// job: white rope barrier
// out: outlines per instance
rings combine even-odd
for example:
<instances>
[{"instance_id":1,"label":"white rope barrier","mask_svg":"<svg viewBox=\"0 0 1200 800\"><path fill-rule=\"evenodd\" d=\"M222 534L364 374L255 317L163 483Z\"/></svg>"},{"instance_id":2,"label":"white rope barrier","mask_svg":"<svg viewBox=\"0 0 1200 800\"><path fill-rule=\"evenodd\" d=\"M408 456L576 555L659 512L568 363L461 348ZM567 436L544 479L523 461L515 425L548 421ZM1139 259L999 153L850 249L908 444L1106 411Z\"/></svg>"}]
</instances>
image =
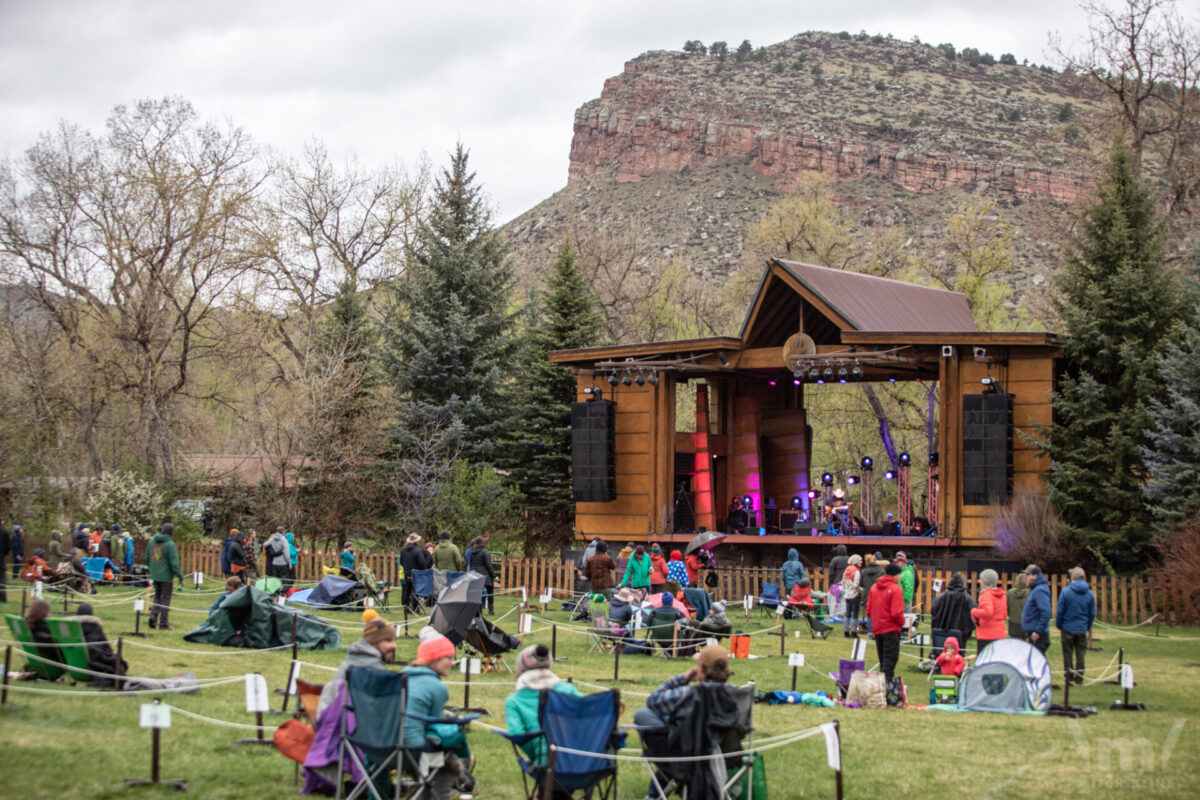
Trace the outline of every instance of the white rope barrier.
<instances>
[{"instance_id":1,"label":"white rope barrier","mask_svg":"<svg viewBox=\"0 0 1200 800\"><path fill-rule=\"evenodd\" d=\"M622 755L618 753L601 753L574 749L555 745L550 746L558 752L614 761L626 761L668 763L702 762L717 759L734 758L775 749L789 745L824 733L824 725L779 736L776 740L762 746L756 744L751 748L737 751L698 756L677 756L671 757Z\"/></svg>"},{"instance_id":2,"label":"white rope barrier","mask_svg":"<svg viewBox=\"0 0 1200 800\"><path fill-rule=\"evenodd\" d=\"M257 731L261 730L266 737L269 733L272 737L277 727L260 726L251 724L228 721L206 716L171 705L165 704L172 709L173 713L177 713L187 718L207 723L236 729Z\"/></svg>"},{"instance_id":3,"label":"white rope barrier","mask_svg":"<svg viewBox=\"0 0 1200 800\"><path fill-rule=\"evenodd\" d=\"M237 683L244 683L244 674L205 684L153 689L93 690L79 689L75 690L63 689L49 689L31 686L25 686L18 682L10 682L7 690L35 694L94 698L99 697L113 698L146 695L195 693L199 690ZM121 678L123 680L132 680L133 676ZM105 675L111 679L115 676Z\"/></svg>"}]
</instances>

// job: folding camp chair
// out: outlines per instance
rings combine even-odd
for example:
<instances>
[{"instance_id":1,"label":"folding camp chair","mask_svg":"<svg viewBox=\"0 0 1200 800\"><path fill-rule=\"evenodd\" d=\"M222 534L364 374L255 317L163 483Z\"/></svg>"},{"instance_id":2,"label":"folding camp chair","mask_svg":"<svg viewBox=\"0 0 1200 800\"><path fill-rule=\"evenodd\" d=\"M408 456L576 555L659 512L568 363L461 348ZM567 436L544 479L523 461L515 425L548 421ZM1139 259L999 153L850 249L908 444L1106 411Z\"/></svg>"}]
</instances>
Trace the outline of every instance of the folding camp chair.
<instances>
[{"instance_id":1,"label":"folding camp chair","mask_svg":"<svg viewBox=\"0 0 1200 800\"><path fill-rule=\"evenodd\" d=\"M677 654L679 638L679 619L676 615L658 608L651 613L648 632L646 638L655 645L655 654L662 654L669 658L674 658Z\"/></svg>"},{"instance_id":2,"label":"folding camp chair","mask_svg":"<svg viewBox=\"0 0 1200 800\"><path fill-rule=\"evenodd\" d=\"M617 726L620 712L620 694L618 689L582 697L551 691L542 691L539 700L539 730L515 735L494 731L510 741L522 773L523 785L527 800L536 800L543 796L547 783L556 797L566 796L574 798L580 792L584 797L605 800L615 797L617 761L604 755L613 755L625 744L625 735ZM535 756L531 756L526 747L534 749Z\"/></svg>"},{"instance_id":3,"label":"folding camp chair","mask_svg":"<svg viewBox=\"0 0 1200 800\"><path fill-rule=\"evenodd\" d=\"M764 582L758 600L758 606L761 613L769 613L773 616L781 601L780 594L780 587L778 583Z\"/></svg>"},{"instance_id":4,"label":"folding camp chair","mask_svg":"<svg viewBox=\"0 0 1200 800\"><path fill-rule=\"evenodd\" d=\"M77 683L91 683L94 678L88 668L89 661L88 650L80 622L76 619L62 618L48 618L46 622L55 641L59 646L59 651L69 679Z\"/></svg>"},{"instance_id":5,"label":"folding camp chair","mask_svg":"<svg viewBox=\"0 0 1200 800\"><path fill-rule=\"evenodd\" d=\"M512 669L503 659L504 655L520 645L520 640L507 634L485 619L481 615L477 615L468 626L462 639L462 643L469 654L473 653L481 659L481 674L492 672L499 672L502 667L511 673Z\"/></svg>"},{"instance_id":6,"label":"folding camp chair","mask_svg":"<svg viewBox=\"0 0 1200 800\"><path fill-rule=\"evenodd\" d=\"M619 636L615 631L603 612L593 615L592 624L589 630L590 636L590 643L589 652L599 652L603 654L611 653L615 649Z\"/></svg>"},{"instance_id":7,"label":"folding camp chair","mask_svg":"<svg viewBox=\"0 0 1200 800\"><path fill-rule=\"evenodd\" d=\"M958 699L958 679L951 675L932 675L932 681L933 685L930 691L930 704L956 704Z\"/></svg>"},{"instance_id":8,"label":"folding camp chair","mask_svg":"<svg viewBox=\"0 0 1200 800\"><path fill-rule=\"evenodd\" d=\"M956 629L938 629L934 628L931 633L931 647L929 659L936 660L941 654L945 641L949 638L954 637L959 642L960 650L964 642L962 633Z\"/></svg>"},{"instance_id":9,"label":"folding camp chair","mask_svg":"<svg viewBox=\"0 0 1200 800\"><path fill-rule=\"evenodd\" d=\"M64 669L57 663L62 659L57 649L35 643L30 629L26 620L22 617L5 613L5 620L15 640L20 643L22 650L29 656L34 658L27 658L25 671L34 673L38 678L50 681L57 681L64 673ZM56 663L47 663L44 659L49 659Z\"/></svg>"},{"instance_id":10,"label":"folding camp chair","mask_svg":"<svg viewBox=\"0 0 1200 800\"><path fill-rule=\"evenodd\" d=\"M808 611L802 611L799 616L808 624L810 632L810 638L815 639L826 639L832 629L831 626L825 624L816 617L814 612Z\"/></svg>"},{"instance_id":11,"label":"folding camp chair","mask_svg":"<svg viewBox=\"0 0 1200 800\"><path fill-rule=\"evenodd\" d=\"M436 595L432 569L414 570L412 575L413 581L413 594L414 600L419 610L426 611L431 609L436 599Z\"/></svg>"},{"instance_id":12,"label":"folding camp chair","mask_svg":"<svg viewBox=\"0 0 1200 800\"><path fill-rule=\"evenodd\" d=\"M839 659L839 667L837 673L829 673L829 676L835 681L840 698L844 699L847 694L850 681L854 672L865 669L865 662L862 660Z\"/></svg>"}]
</instances>

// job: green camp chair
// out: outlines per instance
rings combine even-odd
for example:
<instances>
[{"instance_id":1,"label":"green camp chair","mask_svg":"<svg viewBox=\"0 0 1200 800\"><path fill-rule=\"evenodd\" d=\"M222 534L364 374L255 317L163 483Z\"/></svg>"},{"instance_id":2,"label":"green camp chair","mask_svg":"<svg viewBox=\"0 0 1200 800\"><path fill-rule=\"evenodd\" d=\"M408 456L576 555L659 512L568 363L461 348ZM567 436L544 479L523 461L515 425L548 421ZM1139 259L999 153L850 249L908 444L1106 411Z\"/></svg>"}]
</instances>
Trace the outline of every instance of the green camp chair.
<instances>
[{"instance_id":1,"label":"green camp chair","mask_svg":"<svg viewBox=\"0 0 1200 800\"><path fill-rule=\"evenodd\" d=\"M651 613L648 628L647 640L654 643L657 648L656 652L660 653L669 658L674 658L677 654L679 635L679 620L677 616L661 608L657 608Z\"/></svg>"},{"instance_id":2,"label":"green camp chair","mask_svg":"<svg viewBox=\"0 0 1200 800\"><path fill-rule=\"evenodd\" d=\"M59 651L69 679L75 682L84 683L93 681L94 677L88 670L89 656L80 621L73 618L48 618L47 622L54 640L59 644Z\"/></svg>"},{"instance_id":3,"label":"green camp chair","mask_svg":"<svg viewBox=\"0 0 1200 800\"><path fill-rule=\"evenodd\" d=\"M13 636L20 644L26 654L42 658L48 658L35 643L27 622L23 617L9 614L5 614L5 620ZM64 670L59 667L33 658L27 659L25 671L31 672L44 680L55 681L64 674Z\"/></svg>"}]
</instances>

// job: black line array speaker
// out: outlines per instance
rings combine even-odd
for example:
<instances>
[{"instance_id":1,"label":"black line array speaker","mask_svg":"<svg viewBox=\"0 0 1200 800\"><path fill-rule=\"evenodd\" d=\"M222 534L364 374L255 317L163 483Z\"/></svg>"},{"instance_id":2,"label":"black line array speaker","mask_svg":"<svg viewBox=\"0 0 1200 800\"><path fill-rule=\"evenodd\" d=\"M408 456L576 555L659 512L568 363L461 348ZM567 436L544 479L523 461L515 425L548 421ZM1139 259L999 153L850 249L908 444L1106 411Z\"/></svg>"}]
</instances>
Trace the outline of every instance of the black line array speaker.
<instances>
[{"instance_id":1,"label":"black line array speaker","mask_svg":"<svg viewBox=\"0 0 1200 800\"><path fill-rule=\"evenodd\" d=\"M1005 504L1011 499L1013 475L1013 395L995 392L963 396L963 503L969 505Z\"/></svg>"},{"instance_id":2,"label":"black line array speaker","mask_svg":"<svg viewBox=\"0 0 1200 800\"><path fill-rule=\"evenodd\" d=\"M615 402L604 399L573 403L571 407L572 433L572 479L573 497L576 502L608 502L616 499L615 460Z\"/></svg>"}]
</instances>

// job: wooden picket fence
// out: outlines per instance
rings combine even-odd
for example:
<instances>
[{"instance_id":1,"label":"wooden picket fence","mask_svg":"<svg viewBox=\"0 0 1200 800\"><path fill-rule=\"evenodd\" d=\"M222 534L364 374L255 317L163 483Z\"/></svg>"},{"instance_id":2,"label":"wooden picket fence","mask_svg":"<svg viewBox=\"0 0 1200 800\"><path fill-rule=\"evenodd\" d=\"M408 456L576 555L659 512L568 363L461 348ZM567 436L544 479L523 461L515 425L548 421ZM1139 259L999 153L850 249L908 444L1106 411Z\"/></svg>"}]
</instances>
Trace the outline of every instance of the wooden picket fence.
<instances>
[{"instance_id":1,"label":"wooden picket fence","mask_svg":"<svg viewBox=\"0 0 1200 800\"><path fill-rule=\"evenodd\" d=\"M1160 612L1165 623L1177 617L1193 619L1197 611L1180 588L1148 577L1089 576L1088 581L1096 597L1098 618L1104 622L1129 625L1139 623ZM525 587L530 598L540 595L548 588L556 589L555 596L562 599L575 588L575 571L573 565L554 559L526 558L504 558L499 563L499 585L500 589ZM751 567L717 567L718 585L709 591L715 598L729 600L739 604L745 595L758 597L765 582L779 583L779 568ZM186 572L200 571L209 576L220 576L220 544L179 543L182 568ZM399 576L397 552L373 550L357 554L361 564L365 563L379 580L397 583ZM297 567L297 580L316 581L323 577L322 566L336 566L339 562L337 553L302 550ZM935 580L947 586L953 572L918 568L920 583L914 601L916 609L928 611L932 606ZM1058 594L1069 582L1067 575L1048 575L1053 604L1057 603ZM807 571L814 588L827 589L827 569L820 568ZM969 593L977 597L980 586L977 573L964 574ZM1014 574L1000 574L1000 588L1007 589L1012 586Z\"/></svg>"}]
</instances>

